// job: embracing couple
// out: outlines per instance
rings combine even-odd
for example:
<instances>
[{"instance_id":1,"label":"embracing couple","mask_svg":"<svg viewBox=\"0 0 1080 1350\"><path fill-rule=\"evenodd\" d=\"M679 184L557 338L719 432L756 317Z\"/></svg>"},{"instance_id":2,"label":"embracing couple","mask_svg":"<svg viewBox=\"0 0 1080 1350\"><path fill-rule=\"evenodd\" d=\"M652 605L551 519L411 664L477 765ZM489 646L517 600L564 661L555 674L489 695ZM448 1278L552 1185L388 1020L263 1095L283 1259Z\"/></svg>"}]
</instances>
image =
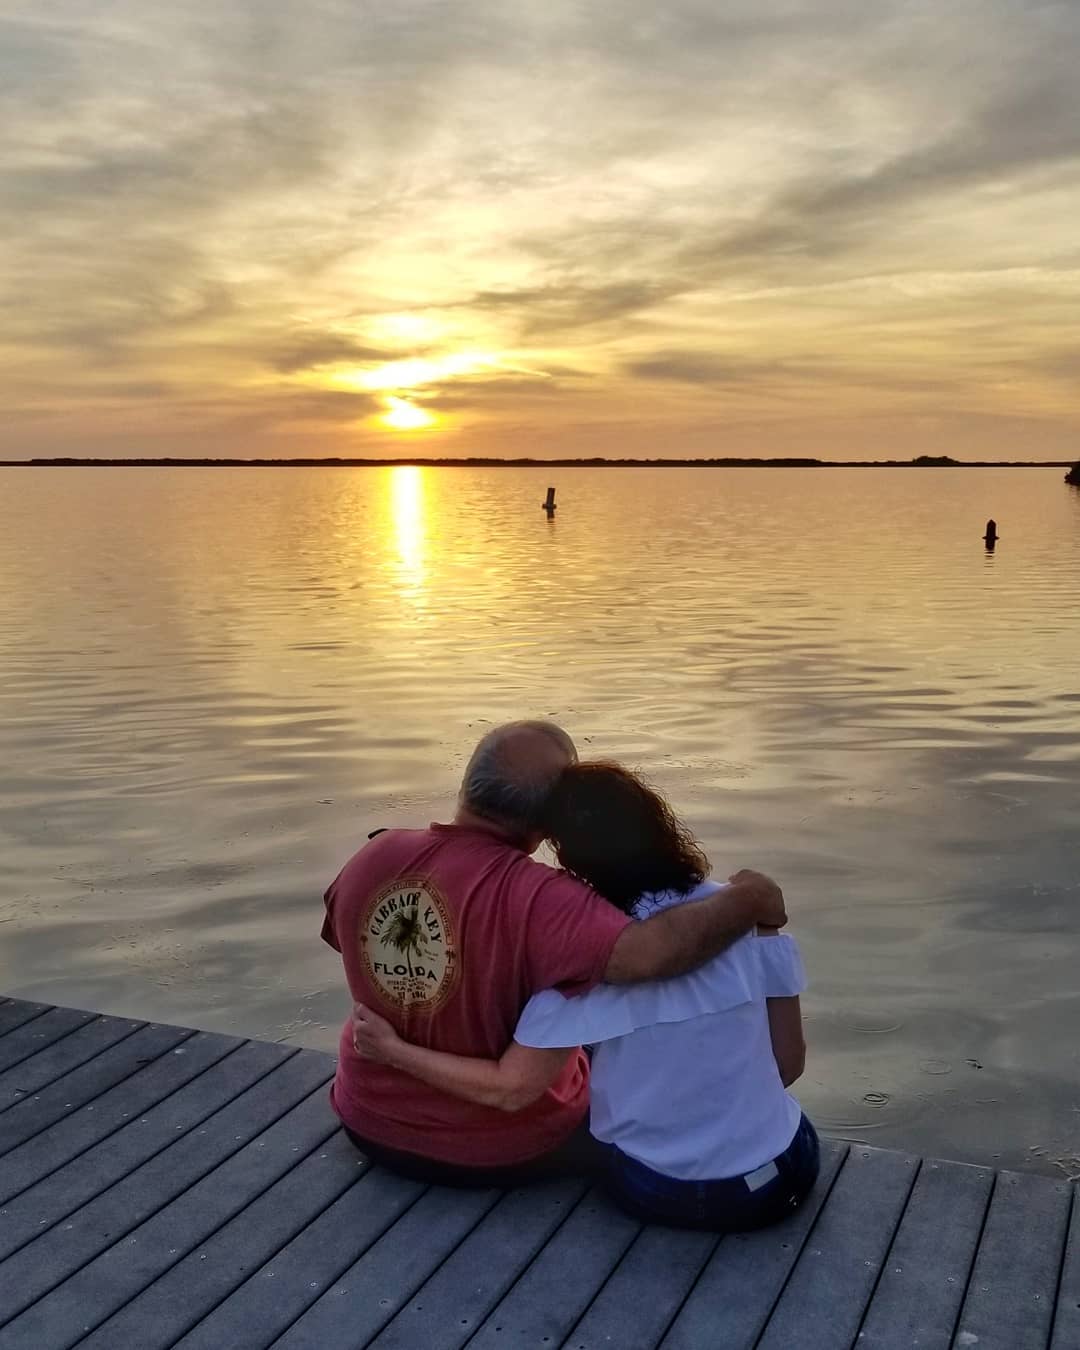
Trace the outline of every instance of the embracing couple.
<instances>
[{"instance_id":1,"label":"embracing couple","mask_svg":"<svg viewBox=\"0 0 1080 1350\"><path fill-rule=\"evenodd\" d=\"M707 880L708 862L694 838L659 794L616 764L579 762L571 738L554 723L526 720L495 728L480 741L466 768L454 821L420 830L379 830L342 870L327 892L323 937L341 953L355 1009L343 1032L331 1101L351 1139L372 1159L413 1178L449 1185L508 1186L559 1175L595 1174L619 1204L644 1221L735 1232L775 1222L801 1203L817 1176L819 1148L815 1131L786 1089L803 1071L804 1046L798 996L806 983L795 942L777 931L786 921L781 890L761 873L738 872L724 885ZM549 868L529 856L547 838L563 870Z\"/></svg>"}]
</instances>

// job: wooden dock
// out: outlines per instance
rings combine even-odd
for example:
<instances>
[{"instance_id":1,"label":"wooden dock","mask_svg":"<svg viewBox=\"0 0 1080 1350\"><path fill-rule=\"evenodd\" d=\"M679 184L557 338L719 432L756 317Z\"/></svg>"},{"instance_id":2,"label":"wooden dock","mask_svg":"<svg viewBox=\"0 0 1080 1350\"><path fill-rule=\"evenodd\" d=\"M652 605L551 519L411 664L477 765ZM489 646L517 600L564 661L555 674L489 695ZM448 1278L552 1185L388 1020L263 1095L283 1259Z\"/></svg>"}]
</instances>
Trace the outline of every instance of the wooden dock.
<instances>
[{"instance_id":1,"label":"wooden dock","mask_svg":"<svg viewBox=\"0 0 1080 1350\"><path fill-rule=\"evenodd\" d=\"M456 1191L413 1183L366 1164L340 1132L326 1100L335 1061L317 1052L8 999L0 1002L0 1350L147 1350L176 1346L189 1350L458 1350L601 1350L902 1350L1080 1350L1080 1204L1070 1183L834 1142L825 1145L822 1178L807 1207L782 1225L759 1234L724 1238L636 1224L583 1182L567 1181L516 1191Z\"/></svg>"}]
</instances>

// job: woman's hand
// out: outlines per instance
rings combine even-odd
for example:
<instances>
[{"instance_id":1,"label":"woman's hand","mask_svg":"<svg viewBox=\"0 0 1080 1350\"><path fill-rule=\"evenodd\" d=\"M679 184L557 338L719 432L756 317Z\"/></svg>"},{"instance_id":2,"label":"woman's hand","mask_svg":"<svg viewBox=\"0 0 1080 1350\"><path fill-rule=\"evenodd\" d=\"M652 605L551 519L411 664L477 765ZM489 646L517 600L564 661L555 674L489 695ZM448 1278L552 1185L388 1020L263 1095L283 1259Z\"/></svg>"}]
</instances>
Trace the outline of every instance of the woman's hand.
<instances>
[{"instance_id":1,"label":"woman's hand","mask_svg":"<svg viewBox=\"0 0 1080 1350\"><path fill-rule=\"evenodd\" d=\"M398 1034L389 1022L361 1003L354 1003L351 1021L354 1050L363 1058L382 1063L392 1063L393 1049L402 1043Z\"/></svg>"}]
</instances>

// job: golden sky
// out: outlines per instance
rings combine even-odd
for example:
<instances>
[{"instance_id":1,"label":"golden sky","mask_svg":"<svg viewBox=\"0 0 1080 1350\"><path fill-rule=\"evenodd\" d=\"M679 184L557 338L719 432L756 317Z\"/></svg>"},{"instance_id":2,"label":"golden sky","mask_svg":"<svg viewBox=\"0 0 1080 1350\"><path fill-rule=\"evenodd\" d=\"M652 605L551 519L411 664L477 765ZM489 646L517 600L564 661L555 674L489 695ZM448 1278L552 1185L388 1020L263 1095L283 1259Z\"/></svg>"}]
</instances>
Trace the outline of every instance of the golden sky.
<instances>
[{"instance_id":1,"label":"golden sky","mask_svg":"<svg viewBox=\"0 0 1080 1350\"><path fill-rule=\"evenodd\" d=\"M1075 458L1080 438L1080 3L1027 0L595 0L399 0L381 6L359 1L7 0L0 15L0 455L812 455L841 459L944 453L984 459Z\"/></svg>"}]
</instances>

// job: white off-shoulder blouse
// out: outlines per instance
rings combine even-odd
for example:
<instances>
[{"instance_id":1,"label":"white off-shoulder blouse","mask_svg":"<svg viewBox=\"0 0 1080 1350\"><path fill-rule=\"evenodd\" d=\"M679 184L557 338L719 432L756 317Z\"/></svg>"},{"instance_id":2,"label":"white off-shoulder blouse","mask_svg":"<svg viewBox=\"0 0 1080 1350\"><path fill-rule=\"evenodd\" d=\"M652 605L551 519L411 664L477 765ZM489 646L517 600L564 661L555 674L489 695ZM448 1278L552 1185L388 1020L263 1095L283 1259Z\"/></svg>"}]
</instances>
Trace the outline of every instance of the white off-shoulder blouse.
<instances>
[{"instance_id":1,"label":"white off-shoulder blouse","mask_svg":"<svg viewBox=\"0 0 1080 1350\"><path fill-rule=\"evenodd\" d=\"M595 1136L659 1172L684 1180L720 1179L754 1172L787 1148L798 1127L802 1109L782 1085L770 1043L766 999L800 994L807 984L798 948L792 937L746 935L700 969L680 977L625 986L603 985L574 998L549 989L534 996L523 1010L514 1039L524 1045L546 1048L594 1044L591 1086L591 1129ZM672 905L703 898L724 888L706 881L689 893L646 894L634 906L633 917L641 919Z\"/></svg>"}]
</instances>

